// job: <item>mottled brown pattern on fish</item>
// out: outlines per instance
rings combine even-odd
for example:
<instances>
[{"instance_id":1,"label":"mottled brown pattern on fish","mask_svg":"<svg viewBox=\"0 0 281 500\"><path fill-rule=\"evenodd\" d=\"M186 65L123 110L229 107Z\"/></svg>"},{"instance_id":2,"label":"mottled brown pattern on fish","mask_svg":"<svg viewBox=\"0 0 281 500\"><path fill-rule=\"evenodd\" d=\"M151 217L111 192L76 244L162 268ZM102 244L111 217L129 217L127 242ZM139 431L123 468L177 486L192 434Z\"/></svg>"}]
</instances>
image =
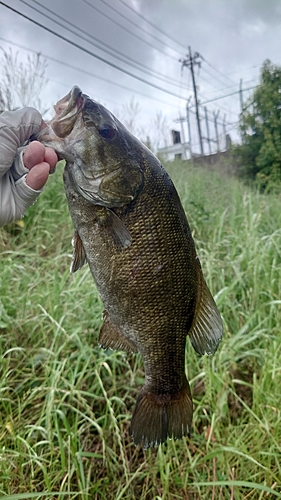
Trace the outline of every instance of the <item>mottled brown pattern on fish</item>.
<instances>
[{"instance_id":1,"label":"mottled brown pattern on fish","mask_svg":"<svg viewBox=\"0 0 281 500\"><path fill-rule=\"evenodd\" d=\"M151 154L147 151L147 157L142 166L145 176L144 188L135 201L127 207L114 210L131 234L132 242L129 248L123 249L113 242L105 227L96 222L96 207L80 197L74 202L69 203L72 218L81 238L92 273L111 323L134 343L142 355L146 377L146 390L160 401L173 399L186 389L190 398L189 412L186 416L187 425L184 434L191 430L192 411L191 396L185 373L185 344L187 335L193 320L196 303L198 262L194 245L187 222L176 192L166 173ZM67 180L67 171L65 181L67 194L72 189ZM80 213L84 214L81 221Z\"/></svg>"},{"instance_id":2,"label":"mottled brown pattern on fish","mask_svg":"<svg viewBox=\"0 0 281 500\"><path fill-rule=\"evenodd\" d=\"M188 223L177 193L170 178L156 157L141 143L127 131L125 127L104 108L82 94L75 88L67 97L69 103L62 120L67 120L67 131L71 126L68 122L68 112L75 108L77 99L85 99L81 117L76 111L72 135L66 138L65 145L52 139L45 142L51 145L57 144L57 151L67 158L64 181L71 216L75 227L73 273L82 266L86 257L105 308L104 319L99 338L102 347L141 352L145 370L145 384L140 393L131 424L131 431L136 444L140 443L146 448L164 441L169 437L180 438L191 433L192 401L189 385L185 373L185 337L189 335L194 348L201 354L215 351L221 338L222 328L219 313L204 280ZM78 134L80 143L74 142ZM84 136L81 142L81 126ZM61 123L57 128L63 132Z\"/></svg>"}]
</instances>

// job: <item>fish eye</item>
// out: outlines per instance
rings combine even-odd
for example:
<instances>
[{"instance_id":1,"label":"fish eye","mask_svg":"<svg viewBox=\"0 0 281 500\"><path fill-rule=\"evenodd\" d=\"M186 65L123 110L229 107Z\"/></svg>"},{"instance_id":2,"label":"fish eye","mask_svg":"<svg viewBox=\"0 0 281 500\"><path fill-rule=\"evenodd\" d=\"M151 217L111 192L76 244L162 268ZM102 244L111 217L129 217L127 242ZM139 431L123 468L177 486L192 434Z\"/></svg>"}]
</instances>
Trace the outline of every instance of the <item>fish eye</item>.
<instances>
[{"instance_id":1,"label":"fish eye","mask_svg":"<svg viewBox=\"0 0 281 500\"><path fill-rule=\"evenodd\" d=\"M101 137L102 137L105 139L112 139L115 137L116 133L116 131L112 126L108 125L103 125L102 127L98 129L98 131Z\"/></svg>"}]
</instances>

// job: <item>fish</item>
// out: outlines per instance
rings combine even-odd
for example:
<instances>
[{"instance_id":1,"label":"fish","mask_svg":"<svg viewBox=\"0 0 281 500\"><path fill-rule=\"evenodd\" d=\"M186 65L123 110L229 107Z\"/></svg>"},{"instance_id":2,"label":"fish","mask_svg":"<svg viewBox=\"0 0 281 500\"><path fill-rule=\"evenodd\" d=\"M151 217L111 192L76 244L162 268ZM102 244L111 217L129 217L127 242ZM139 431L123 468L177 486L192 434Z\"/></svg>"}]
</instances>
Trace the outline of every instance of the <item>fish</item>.
<instances>
[{"instance_id":1,"label":"fish","mask_svg":"<svg viewBox=\"0 0 281 500\"><path fill-rule=\"evenodd\" d=\"M180 439L191 436L193 409L192 395L185 371L186 337L190 339L192 346L199 355L215 353L222 338L222 320L214 299L206 283L185 212L174 184L157 157L140 141L105 107L82 92L78 86L74 86L69 93L55 105L55 115L37 137L43 144L54 148L59 157L66 160L63 177L69 210L74 225L72 273L88 264L104 306L103 319L97 343L103 348L141 354L145 373L145 382L138 395L130 426L130 433L135 444L140 445L145 449L163 443L169 439Z\"/></svg>"}]
</instances>

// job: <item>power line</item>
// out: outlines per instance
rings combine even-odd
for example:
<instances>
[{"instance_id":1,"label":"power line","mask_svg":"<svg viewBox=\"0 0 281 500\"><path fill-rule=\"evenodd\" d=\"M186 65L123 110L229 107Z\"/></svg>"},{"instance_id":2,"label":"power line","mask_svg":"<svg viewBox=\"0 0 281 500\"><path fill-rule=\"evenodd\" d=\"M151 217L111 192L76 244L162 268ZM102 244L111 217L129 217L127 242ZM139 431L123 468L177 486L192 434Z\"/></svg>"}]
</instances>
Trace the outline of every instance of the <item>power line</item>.
<instances>
[{"instance_id":1,"label":"power line","mask_svg":"<svg viewBox=\"0 0 281 500\"><path fill-rule=\"evenodd\" d=\"M200 70L201 70L200 74L200 78L205 82L209 84L209 81L204 78L202 74L202 71L205 71L210 77L214 79L218 82L222 84L224 83L219 79L213 75L203 66L201 67L200 65ZM201 59L209 66L220 75L224 77L229 81L232 82L232 88L234 85L238 86L238 82L236 83L235 83L218 70L202 56L200 54ZM221 90L215 89L208 91L204 91L204 95L206 93L217 92L225 89L219 89Z\"/></svg>"},{"instance_id":2,"label":"power line","mask_svg":"<svg viewBox=\"0 0 281 500\"><path fill-rule=\"evenodd\" d=\"M45 14L41 11L35 7L29 4L24 0L19 0L23 3L45 17L46 17L60 26L66 29L80 38L88 42L90 42L80 34L83 33L88 37L96 41L99 45L97 46L94 42L92 45L101 50L128 64L129 60L134 67L139 70L138 66L142 67L144 72L152 77L154 72L157 78L171 85L178 86L178 82L169 78L162 74L138 62L114 48L104 42L102 42L91 34L84 30L79 26L79 32L74 31ZM77 30L77 26L70 21L61 16L50 9L41 4L36 0L31 0L36 4L63 21ZM115 55L115 53L119 55Z\"/></svg>"},{"instance_id":3,"label":"power line","mask_svg":"<svg viewBox=\"0 0 281 500\"><path fill-rule=\"evenodd\" d=\"M41 55L47 59L64 66L74 70L80 73L83 73L87 75L110 84L131 92L132 89L116 82L111 81L103 77L94 74L76 66L66 63L66 62L40 52ZM134 93L141 95L149 99L160 102L171 107L178 109L178 106L172 104L162 100L156 97L152 97L139 91L134 89ZM38 54L38 51L29 48L17 43L13 42L2 37L0 39L10 44L32 53ZM65 87L67 85L61 84ZM54 83L59 83L58 81Z\"/></svg>"},{"instance_id":4,"label":"power line","mask_svg":"<svg viewBox=\"0 0 281 500\"><path fill-rule=\"evenodd\" d=\"M169 39L174 43L181 47L182 49L186 50L186 48L177 41L162 30L133 8L133 7L122 0L119 0L119 2L126 6L126 7L136 15L143 20L157 31ZM120 15L126 19L131 23L139 28L140 28L139 25L138 25L125 16L121 14L120 13L117 9L115 9L104 0L100 0L101 2L105 4ZM155 39L163 44L163 41L153 36ZM152 36L149 32L143 29L141 30L150 35L151 36Z\"/></svg>"},{"instance_id":5,"label":"power line","mask_svg":"<svg viewBox=\"0 0 281 500\"><path fill-rule=\"evenodd\" d=\"M213 122L214 124L213 115L214 114L207 110L208 115L211 115L212 117L213 118L209 118L209 121ZM236 122L227 122L224 124L228 125L232 125L238 123L238 121L234 121ZM195 116L196 114L197 113L189 108L189 112L193 115ZM187 121L187 118L184 118L180 120L179 119L173 120L176 122L183 120L181 121ZM204 120L204 117L202 117L202 112L201 114L199 113L200 122ZM219 125L223 125L223 122L221 122L217 121L217 122ZM201 108L201 106L198 107Z\"/></svg>"},{"instance_id":6,"label":"power line","mask_svg":"<svg viewBox=\"0 0 281 500\"><path fill-rule=\"evenodd\" d=\"M210 85L209 79L205 78L202 74L202 71L205 71L209 77L210 77L215 80L219 83L223 85L223 82L209 72L204 66L200 66L200 80L202 80L209 85ZM210 91L204 91L204 95L205 93L214 92L218 92L218 88L216 88ZM205 62L204 58L200 54L200 56L204 62ZM234 85L238 86L238 82ZM198 73L199 75L199 72ZM232 86L233 88L233 85Z\"/></svg>"},{"instance_id":7,"label":"power line","mask_svg":"<svg viewBox=\"0 0 281 500\"><path fill-rule=\"evenodd\" d=\"M207 58L202 57L203 61L210 67L219 74L229 81L229 82L234 83L233 80L232 80L226 75L221 72L210 63L205 59Z\"/></svg>"},{"instance_id":8,"label":"power line","mask_svg":"<svg viewBox=\"0 0 281 500\"><path fill-rule=\"evenodd\" d=\"M125 1L123 0L117 0L124 5L131 11L140 18L146 22L146 23L165 36L180 47L186 50L186 47L184 46L178 41L169 35L164 31L157 26L139 12L137 11L130 5ZM217 73L223 77L234 85L238 85L238 83L236 83L226 75L213 66L208 60L202 56L201 56L203 61L211 68ZM113 8L104 0L99 0L111 8ZM208 71L204 68L203 68L212 78L216 78L214 76L207 72ZM131 22L132 21L127 18L125 19L127 19ZM219 82L221 80L215 79ZM117 12L121 15L118 11L115 12Z\"/></svg>"},{"instance_id":9,"label":"power line","mask_svg":"<svg viewBox=\"0 0 281 500\"><path fill-rule=\"evenodd\" d=\"M184 49L187 49L176 40L168 35L162 30L137 11L123 0L119 0L119 2L126 6L132 12L156 30ZM106 5L112 10L125 19L133 25L140 29L145 33L154 38L158 41L162 43L162 41L152 35L152 34L145 30L141 29L139 25L135 23L129 18L122 14L105 0L99 0ZM223 77L234 85L238 85L238 83L234 83L229 77L221 72L216 68L205 58L201 56L203 61L214 71ZM206 72L206 73L217 81L221 83L221 81L209 72L204 68L203 68ZM81 0L83 1L92 7L94 7L86 0ZM203 78L204 82L206 80Z\"/></svg>"},{"instance_id":10,"label":"power line","mask_svg":"<svg viewBox=\"0 0 281 500\"><path fill-rule=\"evenodd\" d=\"M0 5L4 6L13 12L28 20L34 24L45 30L64 41L72 45L80 50L108 65L129 76L143 83L172 96L182 100L186 99L173 92L163 88L148 81L115 64L98 55L73 41L60 34L38 22L26 15L18 11L10 6L6 4L2 1L0 1Z\"/></svg>"},{"instance_id":11,"label":"power line","mask_svg":"<svg viewBox=\"0 0 281 500\"><path fill-rule=\"evenodd\" d=\"M200 77L203 81L208 83L210 86L209 78L210 80L210 77L221 85L224 83L215 76L210 73L206 68L202 67L201 69L205 71L208 76L205 79L203 76L201 71L200 73ZM203 56L202 59L203 61ZM217 89L217 86L216 87Z\"/></svg>"},{"instance_id":12,"label":"power line","mask_svg":"<svg viewBox=\"0 0 281 500\"><path fill-rule=\"evenodd\" d=\"M211 154L211 140L209 134L209 123L208 112L206 107L204 107L207 136L207 138L202 136L201 122L202 118L200 115L200 109L206 104L218 100L219 98L215 98L211 99L199 104L194 72L194 66L197 65L201 68L201 60L203 59L200 54L196 52L192 55L191 49L189 46L189 53L185 59L179 59L183 66L190 68L193 84L195 106L190 106L188 102L187 109L187 116L186 120L188 124L189 136L190 138L190 127L189 114L192 107L195 107L195 112L197 125L199 142L200 147L200 151L201 157L204 153L203 140L207 140L209 144L209 151ZM223 126L225 133L227 125L233 125L226 122L226 115L225 113L223 121L221 124L218 120L220 110L217 111L213 111L213 119L211 121L214 125L216 136L217 149L219 152L219 140L218 125ZM221 96L220 99L232 95L239 93L239 89L238 91L231 93L227 95Z\"/></svg>"},{"instance_id":13,"label":"power line","mask_svg":"<svg viewBox=\"0 0 281 500\"><path fill-rule=\"evenodd\" d=\"M203 103L200 103L200 106L202 106L209 103L228 97L235 95L239 93L239 89L238 91L235 91L226 95L225 95L211 99L211 100L204 101ZM252 90L256 88L256 86L252 86L242 90L244 91L242 92ZM191 106L194 107L194 106L195 105Z\"/></svg>"},{"instance_id":14,"label":"power line","mask_svg":"<svg viewBox=\"0 0 281 500\"><path fill-rule=\"evenodd\" d=\"M220 102L219 108L216 105L216 109L219 109L222 111L227 113L230 114L237 116L237 112L230 111L229 107L227 108L221 105L221 104ZM204 95L200 93L199 92L199 96L204 98L206 102L207 98L205 96L205 92ZM200 107L201 105L201 101L199 101Z\"/></svg>"},{"instance_id":15,"label":"power line","mask_svg":"<svg viewBox=\"0 0 281 500\"><path fill-rule=\"evenodd\" d=\"M223 89L215 89L207 91L201 92L200 90L199 94L201 98L205 99L205 100L202 105L205 103L209 103L214 101L217 100L222 99L225 97L231 96L234 94L227 94L226 96L222 95L221 97L221 95L217 98L207 100L206 94L210 94L216 92L216 93L225 91L229 89L229 90L236 86L236 87L240 84L236 83L235 85L232 85ZM219 108L225 112L229 113L233 115L237 116L237 112L235 112L231 111L220 104ZM254 82L254 80L247 80L249 81L243 83L249 83L247 84ZM256 87L250 87L249 90L250 90ZM237 93L241 92L238 89ZM247 90L249 89L244 89ZM201 106L201 101L200 104Z\"/></svg>"},{"instance_id":16,"label":"power line","mask_svg":"<svg viewBox=\"0 0 281 500\"><path fill-rule=\"evenodd\" d=\"M151 42L148 42L143 38L139 36L134 32L125 27L114 19L113 19L95 6L94 6L87 0L80 0L83 2L99 13L124 30L150 47L152 47ZM176 58L154 46L153 47L154 49L175 61L177 61L177 58Z\"/></svg>"},{"instance_id":17,"label":"power line","mask_svg":"<svg viewBox=\"0 0 281 500\"><path fill-rule=\"evenodd\" d=\"M254 69L260 69L260 66L255 65L249 68L246 68L235 71L229 74L230 76L238 73L240 74L244 72L250 71Z\"/></svg>"},{"instance_id":18,"label":"power line","mask_svg":"<svg viewBox=\"0 0 281 500\"><path fill-rule=\"evenodd\" d=\"M239 86L239 82L238 82L234 84L233 85L218 89L206 90L204 91L204 95L209 94L216 92L220 92L232 89L233 87L237 87ZM244 84L249 84L254 82L258 80L256 79L252 79L244 82Z\"/></svg>"},{"instance_id":19,"label":"power line","mask_svg":"<svg viewBox=\"0 0 281 500\"><path fill-rule=\"evenodd\" d=\"M52 30L14 9L1 1L0 5L3 5L7 8L28 20L32 22L38 26L70 44L79 49L103 62L120 71L146 84L181 100L186 100L186 98L152 83L134 74L129 71L122 68L85 48ZM234 92L211 99L205 101L199 104L203 106L206 104L217 101L224 98L235 95L240 91L234 91ZM80 71L90 75L96 78L102 78L85 71L81 69ZM253 86L242 90L247 91L252 90L257 87ZM130 91L132 90L127 88L127 87L116 84ZM56 60L61 64L66 64L61 61ZM135 92L141 95L145 95L140 92ZM22 2L32 8L26 2ZM102 79L107 82L108 83L112 83L107 80ZM40 14L44 16L44 14L39 11ZM52 23L56 21L51 19ZM157 100L161 102L159 99L155 98ZM76 69L74 66L72 69ZM48 56L48 58L53 59Z\"/></svg>"}]
</instances>

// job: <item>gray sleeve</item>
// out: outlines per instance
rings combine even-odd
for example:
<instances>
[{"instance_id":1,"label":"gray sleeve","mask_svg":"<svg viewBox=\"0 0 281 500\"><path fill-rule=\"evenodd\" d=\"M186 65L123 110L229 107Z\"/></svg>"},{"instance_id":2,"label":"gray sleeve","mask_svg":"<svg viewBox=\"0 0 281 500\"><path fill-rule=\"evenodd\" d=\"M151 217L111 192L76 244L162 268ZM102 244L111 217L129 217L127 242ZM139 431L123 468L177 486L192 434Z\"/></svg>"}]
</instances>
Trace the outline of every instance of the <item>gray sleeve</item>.
<instances>
[{"instance_id":1,"label":"gray sleeve","mask_svg":"<svg viewBox=\"0 0 281 500\"><path fill-rule=\"evenodd\" d=\"M11 112L3 112L0 116L0 227L11 221L22 218L26 209L35 202L41 191L35 191L26 184L26 174L30 171L24 167L22 159L23 148L22 147L28 138L39 131L42 120L40 113L35 108L27 107L20 110Z\"/></svg>"}]
</instances>

